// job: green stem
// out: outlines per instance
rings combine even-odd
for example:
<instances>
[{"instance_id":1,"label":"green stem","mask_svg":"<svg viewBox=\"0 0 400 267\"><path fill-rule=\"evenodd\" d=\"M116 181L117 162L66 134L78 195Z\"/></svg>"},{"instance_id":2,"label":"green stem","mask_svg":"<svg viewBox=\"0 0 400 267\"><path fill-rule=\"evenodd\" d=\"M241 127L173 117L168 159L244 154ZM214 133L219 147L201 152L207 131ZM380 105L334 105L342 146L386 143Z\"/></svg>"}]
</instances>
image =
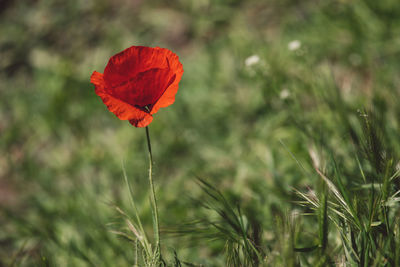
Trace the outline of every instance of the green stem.
<instances>
[{"instance_id":1,"label":"green stem","mask_svg":"<svg viewBox=\"0 0 400 267\"><path fill-rule=\"evenodd\" d=\"M149 180L151 192L151 200L153 215L154 219L153 220L155 237L156 241L156 246L161 257L161 250L160 235L158 217L158 210L155 192L152 174L152 170L153 160L151 146L149 131L148 127L146 127L146 133L147 141L149 156L149 162L150 160L149 167Z\"/></svg>"}]
</instances>

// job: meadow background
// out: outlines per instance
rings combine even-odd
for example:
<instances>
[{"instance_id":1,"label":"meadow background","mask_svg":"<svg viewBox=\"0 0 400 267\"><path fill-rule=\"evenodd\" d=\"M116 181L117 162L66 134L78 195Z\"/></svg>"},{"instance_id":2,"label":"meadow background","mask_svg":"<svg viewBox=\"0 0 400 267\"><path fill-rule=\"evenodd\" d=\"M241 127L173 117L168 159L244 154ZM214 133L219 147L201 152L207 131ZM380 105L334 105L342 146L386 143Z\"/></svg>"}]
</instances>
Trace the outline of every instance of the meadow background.
<instances>
[{"instance_id":1,"label":"meadow background","mask_svg":"<svg viewBox=\"0 0 400 267\"><path fill-rule=\"evenodd\" d=\"M400 124L400 4L397 0L264 0L183 0L169 1L153 0L77 1L40 0L34 1L0 1L0 266L132 266L135 261L135 245L109 230L130 232L115 206L133 215L123 173L125 168L145 228L151 238L152 225L147 174L148 163L145 130L118 119L106 109L89 82L93 70L102 72L110 56L132 45L167 47L178 54L185 70L174 105L157 112L150 126L155 167L154 172L162 233L163 256L168 264L178 266L176 254L182 265L203 266L267 265L272 266L398 266L400 255L398 192L399 188ZM260 252L264 262L246 263L243 252L234 253L243 246L229 222L215 210L225 210L224 200L230 205ZM316 170L320 171L335 183L347 205L342 202L333 189ZM223 199L213 198L214 190L198 181L199 177L223 194ZM302 201L306 195L320 204L315 207Z\"/></svg>"}]
</instances>

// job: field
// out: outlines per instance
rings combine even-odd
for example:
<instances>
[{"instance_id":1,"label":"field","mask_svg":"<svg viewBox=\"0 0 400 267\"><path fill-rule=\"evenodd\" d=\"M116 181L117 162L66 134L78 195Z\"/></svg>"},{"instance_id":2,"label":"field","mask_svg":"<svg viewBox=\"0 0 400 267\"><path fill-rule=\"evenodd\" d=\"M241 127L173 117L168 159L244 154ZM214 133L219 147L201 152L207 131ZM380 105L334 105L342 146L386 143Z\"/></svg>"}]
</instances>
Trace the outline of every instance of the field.
<instances>
[{"instance_id":1,"label":"field","mask_svg":"<svg viewBox=\"0 0 400 267\"><path fill-rule=\"evenodd\" d=\"M0 266L394 266L400 266L400 4L397 0L175 0L123 0L61 1L57 0L17 1L5 0L0 2ZM95 93L89 78L94 70L102 72L111 56L133 45L168 48L178 54L184 70L174 105L159 110L149 127L154 161L153 172L161 232L161 256L156 249L148 173L149 163L145 131L115 117Z\"/></svg>"}]
</instances>

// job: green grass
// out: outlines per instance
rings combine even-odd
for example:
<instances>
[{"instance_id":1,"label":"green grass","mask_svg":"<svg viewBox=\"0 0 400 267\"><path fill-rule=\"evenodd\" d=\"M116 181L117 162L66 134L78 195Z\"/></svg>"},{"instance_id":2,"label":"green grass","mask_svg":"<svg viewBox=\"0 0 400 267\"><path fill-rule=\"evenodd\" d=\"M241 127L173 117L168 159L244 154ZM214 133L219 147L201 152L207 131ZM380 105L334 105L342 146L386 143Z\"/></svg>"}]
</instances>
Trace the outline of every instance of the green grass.
<instances>
[{"instance_id":1,"label":"green grass","mask_svg":"<svg viewBox=\"0 0 400 267\"><path fill-rule=\"evenodd\" d=\"M160 1L71 1L43 0L39 1L3 1L0 13L0 266L143 266L159 259L154 232L148 180L148 160L145 130L119 120L106 109L89 82L93 70L102 71L110 56L132 45L159 46L169 48L179 55L185 70L175 104L158 112L150 126L154 162L153 171L161 231L161 253L164 264L173 266L400 266L400 192L400 75L400 5L397 0L315 1L276 0ZM250 66L244 63L251 55L257 55L260 61ZM289 44L297 39L301 46L290 51Z\"/></svg>"}]
</instances>

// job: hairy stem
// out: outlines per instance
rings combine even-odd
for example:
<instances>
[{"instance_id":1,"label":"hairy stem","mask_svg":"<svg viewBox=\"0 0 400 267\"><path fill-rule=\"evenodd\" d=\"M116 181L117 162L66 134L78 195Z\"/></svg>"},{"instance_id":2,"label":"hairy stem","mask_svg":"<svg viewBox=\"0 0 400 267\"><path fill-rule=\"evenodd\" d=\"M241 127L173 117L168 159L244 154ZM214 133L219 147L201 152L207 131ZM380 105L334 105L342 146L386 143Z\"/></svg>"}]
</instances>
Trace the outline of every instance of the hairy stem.
<instances>
[{"instance_id":1,"label":"hairy stem","mask_svg":"<svg viewBox=\"0 0 400 267\"><path fill-rule=\"evenodd\" d=\"M149 180L151 192L151 200L153 215L153 224L156 242L156 246L160 255L161 255L160 230L159 232L158 210L157 203L154 186L152 174L153 159L152 154L150 138L149 132L149 128L147 126L146 129L146 133L147 141L149 156Z\"/></svg>"}]
</instances>

